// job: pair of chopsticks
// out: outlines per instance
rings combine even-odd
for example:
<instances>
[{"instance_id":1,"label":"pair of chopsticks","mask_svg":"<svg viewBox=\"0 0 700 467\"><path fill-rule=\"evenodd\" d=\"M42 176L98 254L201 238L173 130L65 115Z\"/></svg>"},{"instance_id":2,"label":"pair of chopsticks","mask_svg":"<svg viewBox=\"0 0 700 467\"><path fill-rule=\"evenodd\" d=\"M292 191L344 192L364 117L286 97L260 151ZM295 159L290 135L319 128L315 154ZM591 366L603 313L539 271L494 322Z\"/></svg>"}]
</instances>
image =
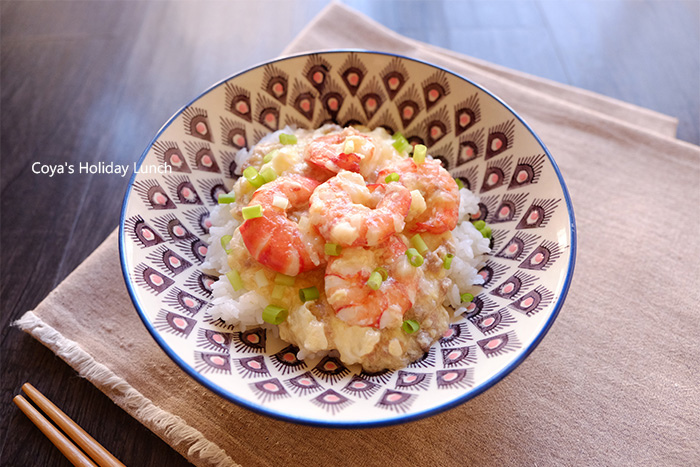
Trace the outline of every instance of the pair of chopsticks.
<instances>
[{"instance_id":1,"label":"pair of chopsticks","mask_svg":"<svg viewBox=\"0 0 700 467\"><path fill-rule=\"evenodd\" d=\"M22 388L28 398L36 404L58 427L53 424L22 395L14 396L13 401L20 409L50 440L73 465L81 467L126 467L122 463L79 426L46 397L29 383L25 383Z\"/></svg>"}]
</instances>

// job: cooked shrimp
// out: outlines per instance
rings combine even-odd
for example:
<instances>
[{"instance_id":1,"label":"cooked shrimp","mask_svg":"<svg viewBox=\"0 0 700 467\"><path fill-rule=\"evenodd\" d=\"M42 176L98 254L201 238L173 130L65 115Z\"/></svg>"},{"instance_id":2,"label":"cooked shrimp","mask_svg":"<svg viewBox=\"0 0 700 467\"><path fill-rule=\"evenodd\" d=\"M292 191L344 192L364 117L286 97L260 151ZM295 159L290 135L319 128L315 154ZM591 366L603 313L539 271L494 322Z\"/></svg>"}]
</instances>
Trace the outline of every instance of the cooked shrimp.
<instances>
[{"instance_id":1,"label":"cooked shrimp","mask_svg":"<svg viewBox=\"0 0 700 467\"><path fill-rule=\"evenodd\" d=\"M413 160L409 158L380 171L377 177L377 183L385 183L386 176L392 173L398 173L400 177L399 183L412 192L415 202L406 220L406 229L413 232L425 232L438 234L453 230L457 226L460 198L459 189L454 179L442 166L439 161L429 159L420 164L416 164ZM416 196L415 189L419 192L421 196ZM413 209L420 204L420 209Z\"/></svg>"},{"instance_id":2,"label":"cooked shrimp","mask_svg":"<svg viewBox=\"0 0 700 467\"><path fill-rule=\"evenodd\" d=\"M315 268L320 265L322 239L313 238L313 229L303 232L297 223L288 217L287 212L291 209L302 210L308 208L309 198L320 182L298 175L286 175L264 185L255 192L248 206L259 205L263 208L262 217L247 219L240 227L241 236L252 257L262 264L278 272L292 276Z\"/></svg>"},{"instance_id":3,"label":"cooked shrimp","mask_svg":"<svg viewBox=\"0 0 700 467\"><path fill-rule=\"evenodd\" d=\"M306 148L305 157L307 161L316 166L324 168L334 173L337 173L343 170L360 173L360 163L364 157L371 157L374 151L374 145L371 140L352 127L348 127L339 133L331 134L319 137L310 142Z\"/></svg>"},{"instance_id":4,"label":"cooked shrimp","mask_svg":"<svg viewBox=\"0 0 700 467\"><path fill-rule=\"evenodd\" d=\"M412 307L417 293L420 269L410 265L405 254L407 247L397 236L391 236L379 246L370 249L361 247L345 248L340 256L331 258L327 266L325 278L325 291L328 302L334 310L338 318L351 325L370 326L377 328L397 327L402 324L404 312ZM379 266L387 271L387 278L376 291L366 284L371 274Z\"/></svg>"},{"instance_id":5,"label":"cooked shrimp","mask_svg":"<svg viewBox=\"0 0 700 467\"><path fill-rule=\"evenodd\" d=\"M411 195L405 187L397 183L386 185L372 185L368 187L361 175L347 171L342 171L337 175L319 186L311 196L309 214L309 220L328 242L346 246L375 246L390 236L403 230L405 217L410 209Z\"/></svg>"}]
</instances>

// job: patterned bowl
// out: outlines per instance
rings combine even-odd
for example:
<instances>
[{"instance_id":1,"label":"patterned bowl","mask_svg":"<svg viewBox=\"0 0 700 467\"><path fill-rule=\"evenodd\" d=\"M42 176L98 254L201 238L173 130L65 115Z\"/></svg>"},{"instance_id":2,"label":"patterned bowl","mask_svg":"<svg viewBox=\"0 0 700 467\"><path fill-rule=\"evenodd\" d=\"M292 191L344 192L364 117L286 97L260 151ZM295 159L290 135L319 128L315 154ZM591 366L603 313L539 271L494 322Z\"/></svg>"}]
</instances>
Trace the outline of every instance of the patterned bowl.
<instances>
[{"instance_id":1,"label":"patterned bowl","mask_svg":"<svg viewBox=\"0 0 700 467\"><path fill-rule=\"evenodd\" d=\"M141 157L124 201L120 229L121 264L127 287L139 315L155 340L184 371L217 394L254 411L287 421L333 427L357 427L387 425L421 418L461 404L498 382L528 356L548 331L564 302L573 271L575 255L575 231L572 207L561 173L543 143L515 112L485 89L445 69L405 57L365 51L330 51L282 58L252 68L213 86L179 111L163 126ZM268 133L290 124L313 129L331 121L342 125L361 124L401 131L411 142L419 142L481 198L479 217L493 227L492 254L480 272L486 283L469 308L423 358L401 370L370 374L331 358L297 361L295 349L263 329L238 330L212 318L207 309L215 277L200 268L208 248L208 214L220 193L229 191L239 174L233 158L238 149L251 146Z\"/></svg>"}]
</instances>

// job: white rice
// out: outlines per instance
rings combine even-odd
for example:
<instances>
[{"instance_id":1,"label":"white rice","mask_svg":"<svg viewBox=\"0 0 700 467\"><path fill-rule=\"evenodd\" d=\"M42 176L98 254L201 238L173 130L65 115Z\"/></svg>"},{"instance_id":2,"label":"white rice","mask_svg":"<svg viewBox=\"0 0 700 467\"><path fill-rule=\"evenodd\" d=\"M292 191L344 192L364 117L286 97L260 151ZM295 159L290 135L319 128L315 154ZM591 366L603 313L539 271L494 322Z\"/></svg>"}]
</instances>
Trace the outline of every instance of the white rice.
<instances>
[{"instance_id":1,"label":"white rice","mask_svg":"<svg viewBox=\"0 0 700 467\"><path fill-rule=\"evenodd\" d=\"M208 241L209 245L203 268L209 270L215 270L220 275L224 274L230 270L227 260L227 256L221 243L221 238L226 235L231 235L236 229L240 223L231 216L227 205L218 205L211 211L209 220L213 223L210 229Z\"/></svg>"},{"instance_id":2,"label":"white rice","mask_svg":"<svg viewBox=\"0 0 700 467\"><path fill-rule=\"evenodd\" d=\"M465 220L469 220L468 218L470 214L478 213L479 209L478 205L479 201L478 195L477 196L467 189L461 189L460 192L460 202L458 218L458 222L462 223L461 222Z\"/></svg>"},{"instance_id":3,"label":"white rice","mask_svg":"<svg viewBox=\"0 0 700 467\"><path fill-rule=\"evenodd\" d=\"M210 213L211 226L208 240L209 246L203 269L216 271L221 277L213 286L213 298L208 311L215 320L219 318L229 324L239 325L244 329L248 326L264 325L262 318L262 312L269 300L254 291L239 290L235 292L224 274L230 271L227 255L221 243L221 238L226 235L232 235L240 224L231 214L228 205L217 205ZM479 198L469 190L463 188L460 192L460 201L458 226L452 232L456 251L447 277L453 282L448 288L445 304L451 306L455 311L455 316L465 311L460 299L460 293L479 291L475 286L483 283L483 279L478 273L479 268L485 263L485 254L490 251L488 238L484 238L469 220L469 215L478 212ZM291 133L302 131L287 127L264 137L259 143L278 141L281 133ZM246 164L251 153L244 148L237 153L235 159L239 172ZM321 131L327 132L333 129L324 127Z\"/></svg>"},{"instance_id":4,"label":"white rice","mask_svg":"<svg viewBox=\"0 0 700 467\"><path fill-rule=\"evenodd\" d=\"M460 295L467 292L479 292L475 286L483 283L483 278L478 274L478 270L484 265L487 253L490 252L490 240L482 235L469 220L469 215L478 212L478 206L479 198L469 190L463 188L460 192L461 197L460 202L458 225L452 232L456 249L448 275L452 282L448 289L445 304L451 306L455 311L455 316L465 311L466 307L462 306Z\"/></svg>"}]
</instances>

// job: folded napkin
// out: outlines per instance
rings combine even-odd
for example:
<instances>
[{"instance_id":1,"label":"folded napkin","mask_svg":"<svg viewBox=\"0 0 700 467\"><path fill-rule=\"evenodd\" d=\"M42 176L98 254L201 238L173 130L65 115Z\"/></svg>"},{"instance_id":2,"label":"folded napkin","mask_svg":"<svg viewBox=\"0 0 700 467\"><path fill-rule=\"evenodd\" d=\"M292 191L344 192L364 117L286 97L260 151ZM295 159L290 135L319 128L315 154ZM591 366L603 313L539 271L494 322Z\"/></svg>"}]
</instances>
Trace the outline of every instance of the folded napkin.
<instances>
[{"instance_id":1,"label":"folded napkin","mask_svg":"<svg viewBox=\"0 0 700 467\"><path fill-rule=\"evenodd\" d=\"M34 310L15 323L46 345L119 405L196 465L234 465L301 464L310 465L603 464L684 465L700 463L700 381L698 377L700 276L697 259L700 255L700 149L675 139L675 119L588 92L525 75L407 39L339 4L330 4L297 38L285 53L349 46L393 52L439 64L475 81L500 96L533 127L554 155L570 190L576 215L579 241L576 270L567 301L552 329L534 353L504 380L475 399L440 415L398 426L360 430L337 430L294 425L258 415L226 401L195 382L175 365L154 342L138 318L122 282L102 279L120 275L116 231Z\"/></svg>"}]
</instances>

